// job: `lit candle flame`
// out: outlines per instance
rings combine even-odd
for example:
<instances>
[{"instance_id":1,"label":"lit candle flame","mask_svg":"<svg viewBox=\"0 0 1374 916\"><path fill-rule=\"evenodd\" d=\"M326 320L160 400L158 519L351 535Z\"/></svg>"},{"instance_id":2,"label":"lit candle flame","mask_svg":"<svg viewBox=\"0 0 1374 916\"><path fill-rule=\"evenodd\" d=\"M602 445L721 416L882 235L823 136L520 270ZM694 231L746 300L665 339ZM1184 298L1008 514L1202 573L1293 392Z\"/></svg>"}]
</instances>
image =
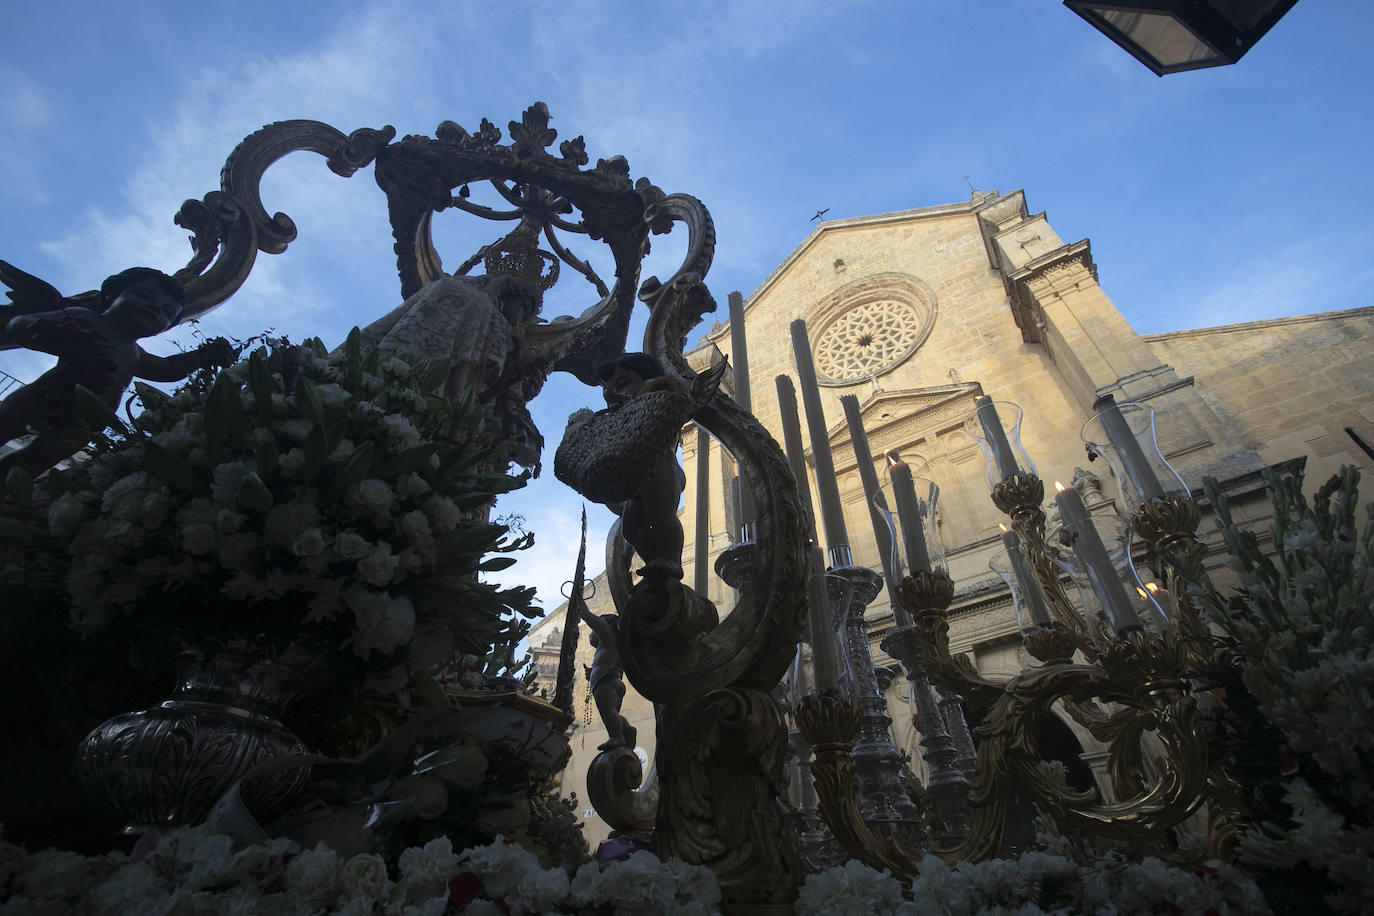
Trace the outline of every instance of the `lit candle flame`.
<instances>
[{"instance_id":1,"label":"lit candle flame","mask_svg":"<svg viewBox=\"0 0 1374 916\"><path fill-rule=\"evenodd\" d=\"M999 522L998 527L1001 531L1005 533L1009 530L1004 524Z\"/></svg>"},{"instance_id":2,"label":"lit candle flame","mask_svg":"<svg viewBox=\"0 0 1374 916\"><path fill-rule=\"evenodd\" d=\"M1061 492L1066 489L1059 481L1055 481L1055 486L1057 491Z\"/></svg>"},{"instance_id":3,"label":"lit candle flame","mask_svg":"<svg viewBox=\"0 0 1374 916\"><path fill-rule=\"evenodd\" d=\"M889 450L884 452L885 457L888 462L889 468L893 467L902 462L897 450Z\"/></svg>"},{"instance_id":4,"label":"lit candle flame","mask_svg":"<svg viewBox=\"0 0 1374 916\"><path fill-rule=\"evenodd\" d=\"M1149 590L1152 594L1160 592L1162 589L1157 583L1153 582L1147 582L1144 587Z\"/></svg>"}]
</instances>

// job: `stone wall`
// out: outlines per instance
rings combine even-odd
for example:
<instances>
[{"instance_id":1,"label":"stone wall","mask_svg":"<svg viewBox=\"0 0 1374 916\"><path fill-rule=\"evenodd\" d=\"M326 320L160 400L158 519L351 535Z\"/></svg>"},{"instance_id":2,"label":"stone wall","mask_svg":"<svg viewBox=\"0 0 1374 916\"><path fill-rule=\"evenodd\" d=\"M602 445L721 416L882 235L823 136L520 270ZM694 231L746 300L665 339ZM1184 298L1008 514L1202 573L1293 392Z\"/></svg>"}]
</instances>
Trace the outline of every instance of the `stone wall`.
<instances>
[{"instance_id":1,"label":"stone wall","mask_svg":"<svg viewBox=\"0 0 1374 916\"><path fill-rule=\"evenodd\" d=\"M1306 458L1307 479L1314 487L1344 464L1356 465L1367 473L1374 469L1374 461L1346 430L1374 447L1374 307L1151 335L1144 338L1161 359L1175 366L1180 373L1193 376L1198 390L1238 441L1271 464L1299 457Z\"/></svg>"}]
</instances>

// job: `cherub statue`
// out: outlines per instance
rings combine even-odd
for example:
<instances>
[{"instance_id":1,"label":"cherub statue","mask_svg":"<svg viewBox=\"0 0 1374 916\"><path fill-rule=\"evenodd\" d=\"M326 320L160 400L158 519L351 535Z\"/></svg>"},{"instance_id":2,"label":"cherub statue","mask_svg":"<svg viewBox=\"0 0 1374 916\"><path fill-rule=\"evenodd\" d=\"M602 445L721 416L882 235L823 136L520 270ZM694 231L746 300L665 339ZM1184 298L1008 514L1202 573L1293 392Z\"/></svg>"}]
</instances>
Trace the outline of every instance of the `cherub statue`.
<instances>
[{"instance_id":1,"label":"cherub statue","mask_svg":"<svg viewBox=\"0 0 1374 916\"><path fill-rule=\"evenodd\" d=\"M91 440L91 426L82 416L76 393L77 386L86 387L108 408L115 409L133 377L160 382L178 381L197 368L230 363L236 355L228 341L220 337L188 352L165 358L149 354L136 341L158 334L178 323L187 298L179 281L153 268L134 267L106 279L99 290L68 298L43 281L0 261L0 280L10 287L11 306L0 308L0 349L25 348L57 355L58 365L0 402L0 445L33 432L30 443L0 458L0 482L16 467L36 476L80 450Z\"/></svg>"},{"instance_id":2,"label":"cherub statue","mask_svg":"<svg viewBox=\"0 0 1374 916\"><path fill-rule=\"evenodd\" d=\"M637 731L620 712L626 691L619 647L619 617L615 614L593 615L583 603L579 608L579 614L591 630L590 640L595 650L589 679L591 693L609 737L598 749L602 751L620 747L635 748Z\"/></svg>"},{"instance_id":3,"label":"cherub statue","mask_svg":"<svg viewBox=\"0 0 1374 916\"><path fill-rule=\"evenodd\" d=\"M639 488L636 496L610 508L621 516L621 534L645 562L647 571L661 570L680 579L684 534L677 513L679 499L686 486L686 477L672 450L662 452ZM603 396L608 408L613 411L621 408L638 395L660 390L681 392L680 386L665 375L658 363L646 353L628 353L604 362L597 371L603 383Z\"/></svg>"}]
</instances>

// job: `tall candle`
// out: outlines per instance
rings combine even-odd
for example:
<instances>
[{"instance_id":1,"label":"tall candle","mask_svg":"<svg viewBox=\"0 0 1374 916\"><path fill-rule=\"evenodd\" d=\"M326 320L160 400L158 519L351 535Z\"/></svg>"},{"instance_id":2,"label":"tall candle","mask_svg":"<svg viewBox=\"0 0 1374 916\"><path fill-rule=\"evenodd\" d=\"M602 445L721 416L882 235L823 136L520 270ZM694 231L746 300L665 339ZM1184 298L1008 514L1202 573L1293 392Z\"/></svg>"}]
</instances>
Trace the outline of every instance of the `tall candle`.
<instances>
[{"instance_id":1,"label":"tall candle","mask_svg":"<svg viewBox=\"0 0 1374 916\"><path fill-rule=\"evenodd\" d=\"M710 502L709 485L710 481L709 464L710 437L704 427L698 425L696 444L696 486L694 542L694 590L700 595L706 595L709 585L709 524Z\"/></svg>"},{"instance_id":2,"label":"tall candle","mask_svg":"<svg viewBox=\"0 0 1374 916\"><path fill-rule=\"evenodd\" d=\"M914 482L909 466L902 461L896 450L886 452L889 463L889 475L892 482L897 513L906 553L907 564L911 575L931 571L931 564L924 536Z\"/></svg>"},{"instance_id":3,"label":"tall candle","mask_svg":"<svg viewBox=\"0 0 1374 916\"><path fill-rule=\"evenodd\" d=\"M1116 404L1113 394L1106 394L1097 399L1093 405L1111 444L1120 458L1125 474L1142 496L1144 502L1164 498L1164 491L1158 479L1125 418Z\"/></svg>"},{"instance_id":4,"label":"tall candle","mask_svg":"<svg viewBox=\"0 0 1374 916\"><path fill-rule=\"evenodd\" d=\"M821 518L832 565L849 566L849 544L829 442L828 431L824 415L805 322L798 318L791 323L790 329L804 408L811 440Z\"/></svg>"},{"instance_id":5,"label":"tall candle","mask_svg":"<svg viewBox=\"0 0 1374 916\"><path fill-rule=\"evenodd\" d=\"M731 347L731 360L733 368L734 400L747 412L752 412L746 333L742 293L733 290L728 297ZM756 517L752 491L741 482L740 491L740 500L737 505L740 516L740 539L746 541L753 540L753 527Z\"/></svg>"},{"instance_id":6,"label":"tall candle","mask_svg":"<svg viewBox=\"0 0 1374 916\"><path fill-rule=\"evenodd\" d=\"M803 450L795 391L791 379L781 374L775 380L783 429L786 457L796 480L809 537L808 554L812 563L811 581L807 583L808 621L810 629L817 691L836 690L839 686L839 647L834 629L830 624L829 601L824 581L825 569L824 559L816 542L816 532Z\"/></svg>"},{"instance_id":7,"label":"tall candle","mask_svg":"<svg viewBox=\"0 0 1374 916\"><path fill-rule=\"evenodd\" d=\"M910 626L914 622L911 616L896 599L897 581L891 555L892 547L892 536L886 520L882 515L880 507L885 505L883 496L860 412L858 398L854 395L843 395L840 400L843 407L860 476L863 487L881 563L888 587L890 603L893 610L894 620L897 626Z\"/></svg>"},{"instance_id":8,"label":"tall candle","mask_svg":"<svg viewBox=\"0 0 1374 916\"><path fill-rule=\"evenodd\" d=\"M977 414L992 452L999 476L1003 481L1019 471L1013 452L1002 425L996 408L990 397L978 395L975 399Z\"/></svg>"},{"instance_id":9,"label":"tall candle","mask_svg":"<svg viewBox=\"0 0 1374 916\"><path fill-rule=\"evenodd\" d=\"M1018 583L1033 626L1044 628L1052 625L1052 619L1037 578L1028 563L1022 551L1022 542L1018 533L1003 527L1002 539L1015 577Z\"/></svg>"},{"instance_id":10,"label":"tall candle","mask_svg":"<svg viewBox=\"0 0 1374 916\"><path fill-rule=\"evenodd\" d=\"M783 431L784 449L789 465L797 481L799 496L805 516L805 524L814 535L815 528L815 515L809 487L800 428L798 405L794 386L791 378L785 375L775 377L775 382Z\"/></svg>"},{"instance_id":11,"label":"tall candle","mask_svg":"<svg viewBox=\"0 0 1374 916\"><path fill-rule=\"evenodd\" d=\"M1134 609L1077 489L1065 488L1056 481L1058 492L1055 498L1065 527L1074 537L1073 547L1088 576L1091 585L1113 627L1118 633L1142 626L1141 620Z\"/></svg>"}]
</instances>

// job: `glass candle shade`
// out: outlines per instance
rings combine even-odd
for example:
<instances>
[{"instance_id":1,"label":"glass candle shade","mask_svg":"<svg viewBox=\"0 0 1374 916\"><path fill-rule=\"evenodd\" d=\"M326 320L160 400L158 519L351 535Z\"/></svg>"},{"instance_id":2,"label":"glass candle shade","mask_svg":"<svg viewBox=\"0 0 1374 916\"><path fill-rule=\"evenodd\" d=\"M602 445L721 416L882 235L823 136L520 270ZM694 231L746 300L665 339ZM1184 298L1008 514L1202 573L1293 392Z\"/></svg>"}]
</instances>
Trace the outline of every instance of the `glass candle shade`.
<instances>
[{"instance_id":1,"label":"glass candle shade","mask_svg":"<svg viewBox=\"0 0 1374 916\"><path fill-rule=\"evenodd\" d=\"M1004 548L993 555L988 565L1006 584L1012 597L1019 630L1024 635L1039 629L1052 628L1053 622L1048 603L1027 559L1018 535L1012 531L1003 531Z\"/></svg>"},{"instance_id":2,"label":"glass candle shade","mask_svg":"<svg viewBox=\"0 0 1374 916\"><path fill-rule=\"evenodd\" d=\"M828 689L843 698L857 699L859 694L854 672L854 663L851 654L854 648L848 644L846 622L851 612L857 591L855 581L849 577L828 572L825 576L825 588L830 600L828 615L830 626L829 636L837 654L835 683ZM818 688L825 689L825 685L817 684Z\"/></svg>"},{"instance_id":3,"label":"glass candle shade","mask_svg":"<svg viewBox=\"0 0 1374 916\"><path fill-rule=\"evenodd\" d=\"M1099 645L1106 645L1128 631L1142 628L1155 633L1169 626L1168 616L1138 575L1131 556L1131 523L1119 516L1090 516L1085 520L1068 517L1047 545L1052 559L1074 579L1084 606L1084 616L1092 636Z\"/></svg>"},{"instance_id":4,"label":"glass candle shade","mask_svg":"<svg viewBox=\"0 0 1374 916\"><path fill-rule=\"evenodd\" d=\"M886 565L897 582L918 572L944 572L947 567L939 530L939 487L930 480L903 473L901 465L889 467L891 477L874 498L874 505L887 524L891 537L892 550Z\"/></svg>"},{"instance_id":5,"label":"glass candle shade","mask_svg":"<svg viewBox=\"0 0 1374 916\"><path fill-rule=\"evenodd\" d=\"M1036 475L1035 467L1021 442L1019 432L1024 414L1019 406L1010 402L994 402L988 397L977 397L974 413L964 424L964 429L978 444L984 455L986 479L989 489L1018 472Z\"/></svg>"},{"instance_id":6,"label":"glass candle shade","mask_svg":"<svg viewBox=\"0 0 1374 916\"><path fill-rule=\"evenodd\" d=\"M1155 409L1149 405L1138 403L1116 404L1109 394L1096 402L1097 412L1082 428L1081 437L1090 452L1105 457L1119 484L1127 514L1134 515L1143 504L1169 496L1189 496L1188 488L1178 473L1164 458L1158 446L1155 433Z\"/></svg>"}]
</instances>

